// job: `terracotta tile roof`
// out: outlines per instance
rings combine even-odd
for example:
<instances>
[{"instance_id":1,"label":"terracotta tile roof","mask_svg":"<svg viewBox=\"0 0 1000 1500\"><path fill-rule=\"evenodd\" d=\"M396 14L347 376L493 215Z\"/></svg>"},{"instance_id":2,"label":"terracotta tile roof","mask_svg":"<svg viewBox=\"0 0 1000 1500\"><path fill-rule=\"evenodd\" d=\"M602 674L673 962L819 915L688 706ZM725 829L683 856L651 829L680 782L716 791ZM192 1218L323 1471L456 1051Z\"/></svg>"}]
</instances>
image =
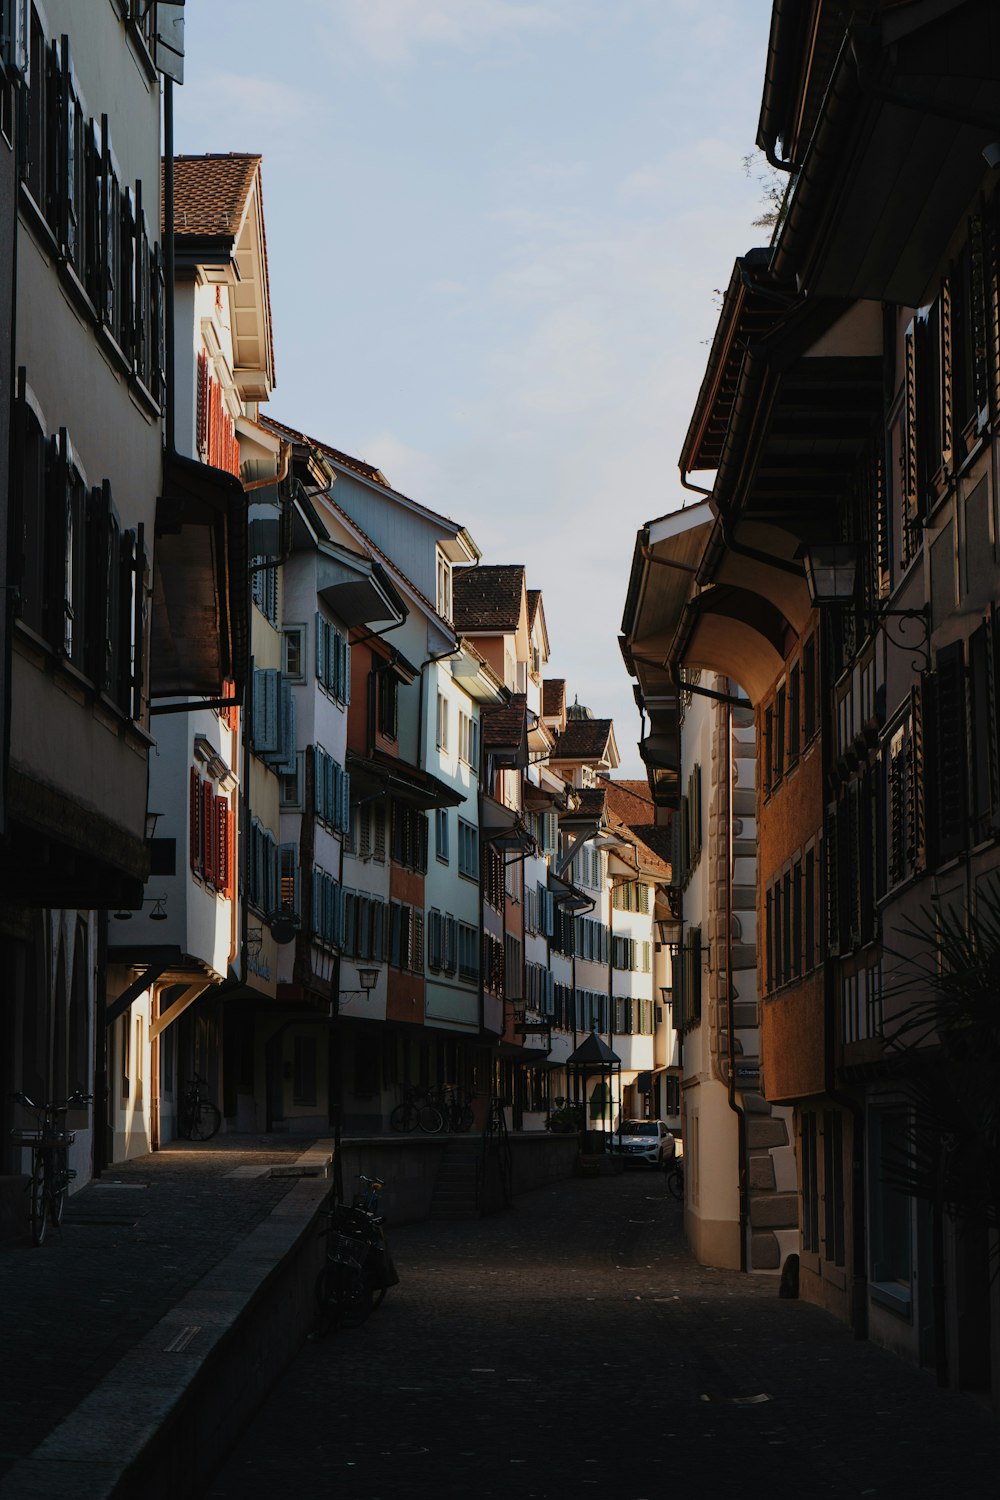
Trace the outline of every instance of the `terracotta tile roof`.
<instances>
[{"instance_id":1,"label":"terracotta tile roof","mask_svg":"<svg viewBox=\"0 0 1000 1500\"><path fill-rule=\"evenodd\" d=\"M544 717L559 717L564 714L566 705L566 679L544 679L542 683L542 713Z\"/></svg>"},{"instance_id":2,"label":"terracotta tile roof","mask_svg":"<svg viewBox=\"0 0 1000 1500\"><path fill-rule=\"evenodd\" d=\"M209 237L236 237L241 226L254 180L262 160L261 154L231 153L225 155L179 156L174 158L175 234L179 240L186 236Z\"/></svg>"},{"instance_id":3,"label":"terracotta tile roof","mask_svg":"<svg viewBox=\"0 0 1000 1500\"><path fill-rule=\"evenodd\" d=\"M608 793L608 805L612 812L624 823L630 827L634 824L654 822L655 806L651 799L647 781L614 781L609 778L602 778Z\"/></svg>"},{"instance_id":4,"label":"terracotta tile roof","mask_svg":"<svg viewBox=\"0 0 1000 1500\"><path fill-rule=\"evenodd\" d=\"M483 707L480 713L481 732L483 746L488 749L507 749L520 748L527 732L527 708L525 695L515 695L509 704Z\"/></svg>"},{"instance_id":5,"label":"terracotta tile roof","mask_svg":"<svg viewBox=\"0 0 1000 1500\"><path fill-rule=\"evenodd\" d=\"M486 631L515 631L518 625L525 572L524 565L482 565L453 570L453 612L456 628L467 632Z\"/></svg>"},{"instance_id":6,"label":"terracotta tile roof","mask_svg":"<svg viewBox=\"0 0 1000 1500\"><path fill-rule=\"evenodd\" d=\"M605 757L612 734L613 721L609 719L570 719L557 740L551 759L556 760L599 760Z\"/></svg>"}]
</instances>

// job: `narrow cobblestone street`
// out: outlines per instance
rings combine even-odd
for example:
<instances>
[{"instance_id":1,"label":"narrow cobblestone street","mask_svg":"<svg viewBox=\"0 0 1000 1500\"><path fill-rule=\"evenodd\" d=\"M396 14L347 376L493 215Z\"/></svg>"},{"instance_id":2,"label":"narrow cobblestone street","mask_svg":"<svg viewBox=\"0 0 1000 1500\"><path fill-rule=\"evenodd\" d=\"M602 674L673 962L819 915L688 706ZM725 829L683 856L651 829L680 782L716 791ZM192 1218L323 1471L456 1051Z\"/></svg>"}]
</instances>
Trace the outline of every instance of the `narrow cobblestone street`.
<instances>
[{"instance_id":1,"label":"narrow cobblestone street","mask_svg":"<svg viewBox=\"0 0 1000 1500\"><path fill-rule=\"evenodd\" d=\"M415 1496L568 1500L585 1492L614 1500L659 1500L662 1496L875 1497L994 1497L997 1493L1000 1429L979 1399L937 1390L931 1376L854 1337L841 1323L805 1303L778 1300L776 1281L699 1267L685 1250L679 1205L667 1196L663 1177L636 1171L620 1179L564 1183L526 1195L501 1218L406 1226L389 1234L402 1283L364 1326L305 1346L207 1494L213 1500L294 1495L297 1500L411 1500Z\"/></svg>"}]
</instances>

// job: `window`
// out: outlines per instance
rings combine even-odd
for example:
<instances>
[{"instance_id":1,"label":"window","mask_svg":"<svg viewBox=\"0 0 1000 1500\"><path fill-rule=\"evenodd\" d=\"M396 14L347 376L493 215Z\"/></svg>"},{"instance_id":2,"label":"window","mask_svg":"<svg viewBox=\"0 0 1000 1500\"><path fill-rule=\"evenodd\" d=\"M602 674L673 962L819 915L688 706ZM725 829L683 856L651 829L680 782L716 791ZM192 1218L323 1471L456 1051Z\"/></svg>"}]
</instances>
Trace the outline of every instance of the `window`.
<instances>
[{"instance_id":1,"label":"window","mask_svg":"<svg viewBox=\"0 0 1000 1500\"><path fill-rule=\"evenodd\" d=\"M391 857L396 863L420 873L426 873L428 845L428 822L425 813L393 799L391 806Z\"/></svg>"},{"instance_id":2,"label":"window","mask_svg":"<svg viewBox=\"0 0 1000 1500\"><path fill-rule=\"evenodd\" d=\"M350 830L350 776L320 745L313 748L314 797L313 801L316 817L332 830L347 834Z\"/></svg>"},{"instance_id":3,"label":"window","mask_svg":"<svg viewBox=\"0 0 1000 1500\"><path fill-rule=\"evenodd\" d=\"M437 696L437 732L436 741L438 749L447 752L449 746L448 742L449 718L449 706L446 696L439 692Z\"/></svg>"},{"instance_id":4,"label":"window","mask_svg":"<svg viewBox=\"0 0 1000 1500\"><path fill-rule=\"evenodd\" d=\"M452 566L439 550L437 554L436 579L436 599L437 611L442 617L450 622L452 618Z\"/></svg>"},{"instance_id":5,"label":"window","mask_svg":"<svg viewBox=\"0 0 1000 1500\"><path fill-rule=\"evenodd\" d=\"M460 709L458 716L458 758L469 766L474 774L478 774L479 750L479 722Z\"/></svg>"},{"instance_id":6,"label":"window","mask_svg":"<svg viewBox=\"0 0 1000 1500\"><path fill-rule=\"evenodd\" d=\"M396 740L398 727L398 680L394 672L386 666L376 671L376 707L378 732L387 739Z\"/></svg>"},{"instance_id":7,"label":"window","mask_svg":"<svg viewBox=\"0 0 1000 1500\"><path fill-rule=\"evenodd\" d=\"M474 825L459 817L458 822L458 863L459 873L467 878L477 880L479 873L478 830ZM491 853L496 853L491 845Z\"/></svg>"},{"instance_id":8,"label":"window","mask_svg":"<svg viewBox=\"0 0 1000 1500\"><path fill-rule=\"evenodd\" d=\"M508 934L505 939L505 958L506 996L514 1001L522 998L522 988L523 980L521 956L522 952L522 945L519 939L515 936Z\"/></svg>"},{"instance_id":9,"label":"window","mask_svg":"<svg viewBox=\"0 0 1000 1500\"><path fill-rule=\"evenodd\" d=\"M203 778L193 766L190 771L189 810L189 861L192 871L210 887L230 899L233 894L233 816L228 797L216 795L212 782Z\"/></svg>"},{"instance_id":10,"label":"window","mask_svg":"<svg viewBox=\"0 0 1000 1500\"><path fill-rule=\"evenodd\" d=\"M344 891L338 880L319 866L313 866L311 874L311 930L315 939L324 946L338 947L343 943L344 925Z\"/></svg>"},{"instance_id":11,"label":"window","mask_svg":"<svg viewBox=\"0 0 1000 1500\"><path fill-rule=\"evenodd\" d=\"M446 807L435 810L435 836L436 858L444 864L448 864L450 859L449 836L449 815Z\"/></svg>"},{"instance_id":12,"label":"window","mask_svg":"<svg viewBox=\"0 0 1000 1500\"><path fill-rule=\"evenodd\" d=\"M274 564L266 564L262 558L254 556L251 560L251 593L253 603L272 625L276 625L278 617L278 570Z\"/></svg>"},{"instance_id":13,"label":"window","mask_svg":"<svg viewBox=\"0 0 1000 1500\"><path fill-rule=\"evenodd\" d=\"M350 702L351 648L348 639L318 612L315 617L315 645L316 653L315 674L317 682L335 700L346 705Z\"/></svg>"},{"instance_id":14,"label":"window","mask_svg":"<svg viewBox=\"0 0 1000 1500\"><path fill-rule=\"evenodd\" d=\"M302 625L284 627L282 631L282 674L291 681L304 681L306 666L306 628Z\"/></svg>"},{"instance_id":15,"label":"window","mask_svg":"<svg viewBox=\"0 0 1000 1500\"><path fill-rule=\"evenodd\" d=\"M254 669L251 681L252 747L278 774L294 775L296 764L296 702L290 684L277 669Z\"/></svg>"},{"instance_id":16,"label":"window","mask_svg":"<svg viewBox=\"0 0 1000 1500\"><path fill-rule=\"evenodd\" d=\"M458 965L460 977L475 980L479 974L479 935L477 927L468 923L458 922Z\"/></svg>"},{"instance_id":17,"label":"window","mask_svg":"<svg viewBox=\"0 0 1000 1500\"><path fill-rule=\"evenodd\" d=\"M797 762L800 751L801 674L800 668L797 663L791 670L789 676L788 705L788 760L789 766Z\"/></svg>"}]
</instances>

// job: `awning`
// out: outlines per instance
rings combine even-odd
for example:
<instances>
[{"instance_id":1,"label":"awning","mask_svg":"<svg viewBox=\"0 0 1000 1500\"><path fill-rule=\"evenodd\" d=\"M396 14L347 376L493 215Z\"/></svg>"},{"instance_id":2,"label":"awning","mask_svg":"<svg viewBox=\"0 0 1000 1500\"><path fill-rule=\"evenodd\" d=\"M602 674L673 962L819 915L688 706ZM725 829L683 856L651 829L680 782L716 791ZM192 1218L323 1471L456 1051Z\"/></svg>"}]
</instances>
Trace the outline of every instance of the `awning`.
<instances>
[{"instance_id":1,"label":"awning","mask_svg":"<svg viewBox=\"0 0 1000 1500\"><path fill-rule=\"evenodd\" d=\"M549 869L547 873L546 888L553 893L556 903L568 912L587 910L595 906L594 898L587 895L581 890Z\"/></svg>"},{"instance_id":2,"label":"awning","mask_svg":"<svg viewBox=\"0 0 1000 1500\"><path fill-rule=\"evenodd\" d=\"M163 488L156 510L150 662L150 697L157 698L192 695L219 696L227 679L236 681L238 691L247 676L248 628L246 589L247 566L247 500L237 476L174 453L164 458Z\"/></svg>"},{"instance_id":3,"label":"awning","mask_svg":"<svg viewBox=\"0 0 1000 1500\"><path fill-rule=\"evenodd\" d=\"M501 850L530 851L536 847L536 840L525 826L518 812L503 805L483 793L480 800L479 817L480 839L482 843L488 843Z\"/></svg>"},{"instance_id":4,"label":"awning","mask_svg":"<svg viewBox=\"0 0 1000 1500\"><path fill-rule=\"evenodd\" d=\"M464 793L451 787L428 772L376 749L367 757L349 749L346 756L347 769L351 776L352 792L365 796L384 792L421 810L437 807L460 806L466 799Z\"/></svg>"},{"instance_id":5,"label":"awning","mask_svg":"<svg viewBox=\"0 0 1000 1500\"><path fill-rule=\"evenodd\" d=\"M407 607L391 583L385 571L379 564L327 543L320 543L317 560L317 592L339 620L349 627L381 625L387 623L402 623L409 616Z\"/></svg>"}]
</instances>

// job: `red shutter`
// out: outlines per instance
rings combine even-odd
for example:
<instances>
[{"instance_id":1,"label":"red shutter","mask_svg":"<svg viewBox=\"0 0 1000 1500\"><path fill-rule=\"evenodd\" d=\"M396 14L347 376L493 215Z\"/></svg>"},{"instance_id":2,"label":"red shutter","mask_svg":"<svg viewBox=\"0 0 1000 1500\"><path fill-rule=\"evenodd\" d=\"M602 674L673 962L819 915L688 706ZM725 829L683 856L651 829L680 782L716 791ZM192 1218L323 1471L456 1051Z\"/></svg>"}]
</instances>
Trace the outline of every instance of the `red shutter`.
<instances>
[{"instance_id":1,"label":"red shutter","mask_svg":"<svg viewBox=\"0 0 1000 1500\"><path fill-rule=\"evenodd\" d=\"M205 780L202 788L204 855L204 878L208 884L216 885L218 873L218 833L214 807L215 799L211 783Z\"/></svg>"},{"instance_id":2,"label":"red shutter","mask_svg":"<svg viewBox=\"0 0 1000 1500\"><path fill-rule=\"evenodd\" d=\"M231 856L229 803L226 797L216 797L215 802L215 818L217 849L217 887L226 897L231 897Z\"/></svg>"},{"instance_id":3,"label":"red shutter","mask_svg":"<svg viewBox=\"0 0 1000 1500\"><path fill-rule=\"evenodd\" d=\"M201 779L197 770L192 768L190 772L190 802L189 811L190 827L189 832L191 869L202 874L203 866L202 819L202 798Z\"/></svg>"},{"instance_id":4,"label":"red shutter","mask_svg":"<svg viewBox=\"0 0 1000 1500\"><path fill-rule=\"evenodd\" d=\"M209 382L208 357L206 352L202 351L198 355L197 382L197 448L202 454L206 450L208 439L208 408Z\"/></svg>"}]
</instances>

